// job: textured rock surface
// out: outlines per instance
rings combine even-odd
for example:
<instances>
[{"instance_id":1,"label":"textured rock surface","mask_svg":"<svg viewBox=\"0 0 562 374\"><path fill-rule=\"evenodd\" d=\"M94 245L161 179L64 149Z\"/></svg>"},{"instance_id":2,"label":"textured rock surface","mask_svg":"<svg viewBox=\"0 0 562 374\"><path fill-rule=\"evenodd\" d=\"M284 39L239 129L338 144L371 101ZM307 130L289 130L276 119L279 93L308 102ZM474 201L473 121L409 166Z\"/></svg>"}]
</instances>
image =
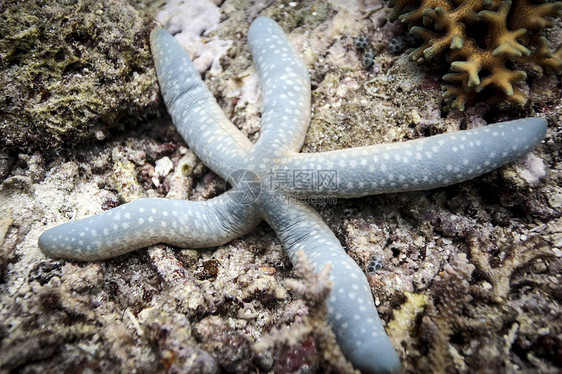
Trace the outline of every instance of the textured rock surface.
<instances>
[{"instance_id":1,"label":"textured rock surface","mask_svg":"<svg viewBox=\"0 0 562 374\"><path fill-rule=\"evenodd\" d=\"M109 128L121 127L128 122L136 122L138 117L154 112L158 103L158 89L148 43L148 34L152 28L150 20L124 0L82 1L47 1L26 0L22 1L3 1L0 5L0 84L3 88L0 94L0 144L2 148L36 149L56 147L66 148L68 144L95 138L102 139Z\"/></svg>"},{"instance_id":2,"label":"textured rock surface","mask_svg":"<svg viewBox=\"0 0 562 374\"><path fill-rule=\"evenodd\" d=\"M393 328L388 329L407 372L435 372L439 370L514 372L559 371L562 234L561 106L559 78L529 75L529 101L517 111L503 112L479 105L462 113L444 110L438 74L409 61L407 56L378 52L369 71L364 69L353 40L359 35L369 35L372 49L381 51L398 27L385 21L388 14L383 1L275 2L225 1L218 7L219 21L210 33L193 37L204 45L207 40L231 41L232 46L218 62L222 71L207 70L205 80L234 122L253 138L259 134L259 108L255 75L246 42L248 21L260 13L278 20L305 61L313 84L313 116L304 150L309 152L404 140L531 115L546 118L550 125L545 142L528 158L473 181L433 191L386 195L318 203L321 214L355 260L366 271L381 318ZM225 190L224 182L208 171L185 146L166 117L94 145L77 147L67 143L68 151L58 157L37 153L0 153L0 171L7 176L0 188L0 360L2 372L70 371L117 372L186 372L215 373L220 369L276 372L349 370L331 343L322 312L323 279L309 279L293 269L273 233L266 225L216 250L200 251L159 246L111 260L92 263L57 261L44 257L37 248L37 236L50 226L99 212L139 196L187 196L193 200L207 199ZM237 342L241 350L221 350L221 344ZM297 276L302 284L285 281ZM168 172L166 157L175 168Z\"/></svg>"}]
</instances>

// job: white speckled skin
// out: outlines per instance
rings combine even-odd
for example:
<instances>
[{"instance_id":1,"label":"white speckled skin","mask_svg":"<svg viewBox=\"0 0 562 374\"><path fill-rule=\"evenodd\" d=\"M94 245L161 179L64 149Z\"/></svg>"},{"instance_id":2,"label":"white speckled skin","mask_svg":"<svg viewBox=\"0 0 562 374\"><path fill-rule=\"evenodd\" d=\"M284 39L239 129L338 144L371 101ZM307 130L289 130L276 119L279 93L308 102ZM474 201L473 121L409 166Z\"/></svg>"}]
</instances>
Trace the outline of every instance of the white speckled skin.
<instances>
[{"instance_id":1,"label":"white speckled skin","mask_svg":"<svg viewBox=\"0 0 562 374\"><path fill-rule=\"evenodd\" d=\"M205 248L224 244L252 230L261 220L254 205L237 204L229 192L209 201L197 202L152 198L140 199L88 218L66 223L47 230L39 237L39 247L51 257L68 258L89 261L110 258L157 243L163 242L180 247Z\"/></svg>"},{"instance_id":2,"label":"white speckled skin","mask_svg":"<svg viewBox=\"0 0 562 374\"><path fill-rule=\"evenodd\" d=\"M163 96L175 125L189 145L206 164L234 186L228 193L206 202L170 201L159 199L142 199L92 217L64 224L48 230L39 239L39 247L50 256L90 260L107 258L160 242L189 247L207 247L222 244L251 230L263 218L273 227L293 262L297 250L303 250L318 271L328 263L333 286L328 301L329 319L342 350L357 369L365 373L388 373L400 371L400 361L380 322L366 277L356 263L348 256L335 236L313 208L292 198L312 195L347 197L388 192L427 189L459 182L482 174L507 163L530 151L545 135L546 121L532 118L496 124L480 129L436 136L402 143L372 146L315 154L297 154L304 138L310 115L310 85L307 72L278 25L268 18L258 17L249 29L250 45L262 80L263 122L259 141L254 145L227 120L191 64L189 57L164 29L155 29L151 36L152 47ZM332 171L337 177L335 186L304 189L294 184L272 183L272 175L277 177L308 169L315 171ZM243 178L230 178L231 172L244 169Z\"/></svg>"},{"instance_id":3,"label":"white speckled skin","mask_svg":"<svg viewBox=\"0 0 562 374\"><path fill-rule=\"evenodd\" d=\"M257 157L281 157L288 151L299 152L304 140L310 119L310 81L308 71L288 41L279 25L273 22L268 22L263 19L259 18L250 26L248 34L248 41L261 80L262 120L262 126L260 136L256 143L252 153Z\"/></svg>"},{"instance_id":4,"label":"white speckled skin","mask_svg":"<svg viewBox=\"0 0 562 374\"><path fill-rule=\"evenodd\" d=\"M273 227L293 261L298 250L303 250L318 272L328 263L330 267L330 279L333 284L327 304L330 323L343 352L356 368L365 373L388 373L399 372L401 365L399 359L382 326L376 310L367 278L360 268L347 254L338 240L316 211L306 204L294 202L281 204L269 203L266 200L263 204L265 219Z\"/></svg>"},{"instance_id":5,"label":"white speckled skin","mask_svg":"<svg viewBox=\"0 0 562 374\"><path fill-rule=\"evenodd\" d=\"M333 170L337 172L337 190L328 189L321 185L313 191L296 189L294 186L282 185L283 190L291 194L348 197L353 197L403 191L425 190L461 182L489 172L518 158L532 150L545 136L546 124L544 120L539 118L528 118L499 123L476 129L444 134L400 143L384 144L312 154L292 154L281 159L278 164L278 169L293 170L298 169Z\"/></svg>"},{"instance_id":6,"label":"white speckled skin","mask_svg":"<svg viewBox=\"0 0 562 374\"><path fill-rule=\"evenodd\" d=\"M189 56L166 30L160 28L153 30L151 36L152 46L161 92L165 100L168 110L178 130L189 146L205 164L219 175L225 178L234 171L237 165L241 165L246 158L253 145L226 117L194 67Z\"/></svg>"}]
</instances>

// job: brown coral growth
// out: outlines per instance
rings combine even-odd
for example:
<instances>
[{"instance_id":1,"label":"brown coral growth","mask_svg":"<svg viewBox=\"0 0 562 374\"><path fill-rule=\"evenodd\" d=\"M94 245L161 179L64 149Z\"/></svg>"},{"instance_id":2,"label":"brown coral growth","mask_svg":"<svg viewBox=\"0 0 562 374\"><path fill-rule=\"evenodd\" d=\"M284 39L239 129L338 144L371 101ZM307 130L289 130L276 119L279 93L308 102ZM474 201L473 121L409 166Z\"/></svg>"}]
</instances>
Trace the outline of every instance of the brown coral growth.
<instances>
[{"instance_id":1,"label":"brown coral growth","mask_svg":"<svg viewBox=\"0 0 562 374\"><path fill-rule=\"evenodd\" d=\"M462 311L466 304L472 302L472 296L469 294L470 282L475 267L468 260L465 254L461 252L453 261L451 265L447 264L444 268L440 279L436 281L434 286L435 296L427 306L427 312L422 321L425 338L430 342L428 355L435 371L436 372L447 372L453 365L454 357L456 353L449 344L449 341L455 326L461 323L462 317Z\"/></svg>"},{"instance_id":2,"label":"brown coral growth","mask_svg":"<svg viewBox=\"0 0 562 374\"><path fill-rule=\"evenodd\" d=\"M394 8L388 19L392 21L398 18L409 25L410 32L423 40L423 44L409 54L413 60L434 60L442 57L450 66L450 72L442 77L448 84L444 86L446 96L453 98L453 107L462 111L475 100L476 95L488 90L489 102L496 103L504 100L516 104L524 104L527 99L526 94L516 86L518 82L525 80L528 75L523 71L512 67L513 63L529 63L537 65L547 72L557 74L562 73L562 45L553 53L548 47L548 43L544 35L545 29L553 26L552 18L562 15L562 2L552 2L538 1L538 5L528 0L501 1L497 0L392 0L389 5Z\"/></svg>"},{"instance_id":3,"label":"brown coral growth","mask_svg":"<svg viewBox=\"0 0 562 374\"><path fill-rule=\"evenodd\" d=\"M313 373L320 366L328 373L358 373L344 357L335 339L335 335L328 324L327 309L325 302L333 283L329 279L330 266L325 266L319 273L315 272L313 266L302 251L297 251L297 264L294 270L299 279L287 279L285 283L298 297L297 302L303 299L307 310L306 315L301 315L292 323L279 329L274 329L270 334L262 336L259 342L254 345L254 349L259 355L263 355L273 347L277 352L274 373L292 373L301 368L309 368Z\"/></svg>"}]
</instances>

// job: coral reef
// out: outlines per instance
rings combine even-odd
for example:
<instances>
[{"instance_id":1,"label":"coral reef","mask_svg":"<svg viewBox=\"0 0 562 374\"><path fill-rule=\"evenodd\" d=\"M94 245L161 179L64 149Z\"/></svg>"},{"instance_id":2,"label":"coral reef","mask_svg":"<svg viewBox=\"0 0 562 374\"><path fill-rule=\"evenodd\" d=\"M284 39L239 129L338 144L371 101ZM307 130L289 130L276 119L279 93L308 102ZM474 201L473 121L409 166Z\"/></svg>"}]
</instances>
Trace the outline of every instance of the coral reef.
<instances>
[{"instance_id":1,"label":"coral reef","mask_svg":"<svg viewBox=\"0 0 562 374\"><path fill-rule=\"evenodd\" d=\"M139 117L155 112L158 101L157 83L148 44L148 35L152 23L137 10L124 0L45 2L35 0L17 1L10 0L0 3L0 84L3 88L0 94L0 143L2 147L28 149L60 147L63 142L74 143L93 138L103 139L107 128L119 126L126 122L137 122Z\"/></svg>"},{"instance_id":2,"label":"coral reef","mask_svg":"<svg viewBox=\"0 0 562 374\"><path fill-rule=\"evenodd\" d=\"M494 0L483 1L431 0L393 0L388 5L394 8L388 19L392 21L399 18L408 25L411 33L421 38L424 43L409 54L412 60L433 60L443 58L450 66L450 72L442 77L448 84L444 86L446 95L454 99L452 106L460 110L471 104L477 94L487 92L487 101L494 102L505 100L517 104L525 104L527 97L526 93L516 86L528 76L518 65L513 66L513 60L517 64L534 63L549 73L560 74L562 70L562 44L553 52L549 49L547 40L544 36L545 29L553 25L552 17L556 17L562 14L562 2L540 2L535 5L533 1L523 0L504 1Z\"/></svg>"},{"instance_id":3,"label":"coral reef","mask_svg":"<svg viewBox=\"0 0 562 374\"><path fill-rule=\"evenodd\" d=\"M412 64L406 54L394 55L385 52L385 45L405 26L387 22L382 0L354 1L273 1L227 0L219 3L220 20L211 34L199 36L203 43L216 37L233 43L219 62L223 72L205 71L204 80L229 116L250 137L259 134L259 92L245 37L249 20L262 13L280 20L292 43L302 54L311 76L314 116L302 151L314 152L407 140L531 115L546 118L550 124L546 139L530 158L462 185L416 193L384 195L317 204L319 212L364 271L374 258L376 266L367 275L380 317L387 329L402 321L397 347L405 373L436 372L428 357L434 345L447 341L444 362L458 372L556 373L560 371L562 252L562 107L559 77L529 74L528 105L511 112L498 112L481 103L462 112L444 110L440 82L424 65ZM97 213L127 201L128 192L123 185L133 180L118 165L126 165L145 196L205 200L223 192L226 184L204 166L184 144L166 116L120 133L106 132L106 141L91 143L64 142L66 153L56 154L0 150L0 176L7 178L0 187L0 372L68 372L211 373L224 372L212 350L216 341L205 347L194 335L205 336L214 316L220 317L220 339L243 335L255 350L250 372L286 371L327 372L330 368L309 317L322 307L289 288L285 280L297 277L273 232L264 225L237 241L204 252L159 246L108 261L84 264L45 258L36 246L38 236L48 226ZM471 300L449 324L452 334L440 340L424 333L423 323L432 302L437 308L444 295L443 280L463 252L474 267L469 282ZM364 70L352 36L368 35L376 54L371 68ZM173 170L155 177L156 161L169 157ZM552 42L562 37L562 23L558 19L545 37ZM255 344L263 339L271 344L258 354ZM236 363L236 351L231 350L223 362ZM300 335L297 326L313 333ZM287 336L304 336L293 343ZM77 3L71 0L42 4ZM414 304L404 293L414 294Z\"/></svg>"}]
</instances>

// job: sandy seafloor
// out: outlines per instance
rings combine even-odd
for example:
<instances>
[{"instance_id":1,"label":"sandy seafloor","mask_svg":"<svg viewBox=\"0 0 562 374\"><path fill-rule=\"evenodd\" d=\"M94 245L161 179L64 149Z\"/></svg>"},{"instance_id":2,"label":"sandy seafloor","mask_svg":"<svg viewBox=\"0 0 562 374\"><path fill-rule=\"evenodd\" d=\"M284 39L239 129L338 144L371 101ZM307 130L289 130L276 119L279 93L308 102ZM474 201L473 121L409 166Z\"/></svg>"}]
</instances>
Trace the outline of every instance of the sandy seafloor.
<instances>
[{"instance_id":1,"label":"sandy seafloor","mask_svg":"<svg viewBox=\"0 0 562 374\"><path fill-rule=\"evenodd\" d=\"M385 48L387 41L405 29L398 23L386 23L386 1L256 2L229 0L217 4L203 1L173 1L153 11L152 16L177 35L196 59L197 68L206 72L205 81L230 119L254 141L259 135L259 80L253 67L246 40L248 21L259 15L270 15L282 25L310 72L312 84L312 120L302 152L314 152L401 141L528 116L547 118L549 127L545 140L526 158L471 181L437 190L322 202L315 205L353 259L365 270L379 313L400 356L405 372L526 372L557 373L562 367L562 325L561 314L562 198L560 77L530 74L524 87L530 93L527 105L503 110L480 104L463 112L449 110L442 96L439 70L412 62L403 53L391 54ZM47 228L145 196L205 200L224 192L224 183L201 163L176 133L168 117L139 122L135 128L92 143L71 146L64 156L44 158L39 152L25 157L27 168L13 168L0 187L0 233L2 277L0 281L0 373L68 372L275 373L346 372L351 367L343 361L325 323L322 299L327 286L321 277L294 270L272 230L264 223L249 234L220 247L206 250L181 249L158 245L114 259L89 263L48 258L39 251L36 238ZM364 69L353 39L366 34L376 52L372 68ZM555 40L562 27L560 18L548 35Z\"/></svg>"}]
</instances>

